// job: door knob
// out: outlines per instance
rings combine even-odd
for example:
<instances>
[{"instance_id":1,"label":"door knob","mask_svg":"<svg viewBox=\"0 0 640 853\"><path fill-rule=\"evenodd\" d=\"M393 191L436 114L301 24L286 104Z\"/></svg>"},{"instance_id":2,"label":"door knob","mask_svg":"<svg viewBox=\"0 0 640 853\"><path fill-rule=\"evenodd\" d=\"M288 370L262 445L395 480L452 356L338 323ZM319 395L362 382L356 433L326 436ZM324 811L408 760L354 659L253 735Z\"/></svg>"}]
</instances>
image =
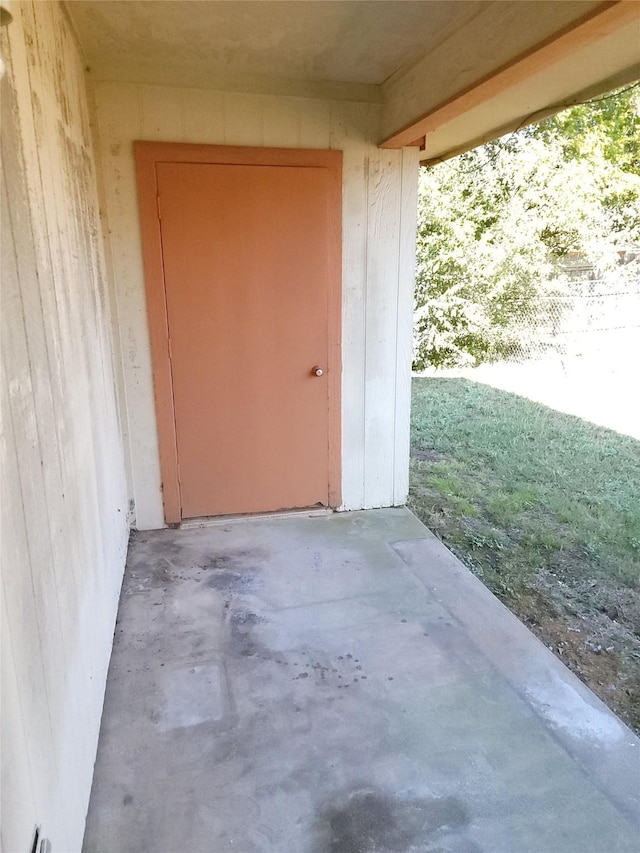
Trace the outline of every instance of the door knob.
<instances>
[{"instance_id":1,"label":"door knob","mask_svg":"<svg viewBox=\"0 0 640 853\"><path fill-rule=\"evenodd\" d=\"M312 370L312 374L316 376L317 377L322 377L324 373L324 369L320 366L315 366Z\"/></svg>"}]
</instances>

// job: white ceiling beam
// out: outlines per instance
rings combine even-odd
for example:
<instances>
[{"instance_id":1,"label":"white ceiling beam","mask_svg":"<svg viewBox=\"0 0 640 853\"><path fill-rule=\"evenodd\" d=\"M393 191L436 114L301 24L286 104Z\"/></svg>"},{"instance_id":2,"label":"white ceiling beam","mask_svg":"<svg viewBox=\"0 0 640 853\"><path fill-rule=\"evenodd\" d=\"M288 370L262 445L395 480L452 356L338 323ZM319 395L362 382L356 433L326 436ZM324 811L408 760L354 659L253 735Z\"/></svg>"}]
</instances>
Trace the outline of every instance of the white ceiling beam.
<instances>
[{"instance_id":1,"label":"white ceiling beam","mask_svg":"<svg viewBox=\"0 0 640 853\"><path fill-rule=\"evenodd\" d=\"M410 72L386 85L384 91L382 147L395 148L421 144L425 138L429 147L429 135L439 131L476 111L479 117L484 104L492 104L494 127L482 127L480 135L487 138L505 125L505 121L517 121L519 116L503 115L500 110L500 97L511 89L516 90L538 74L547 73L557 63L560 67L564 60L591 47L596 51L599 44L617 32L624 30L625 55L621 56L620 51L610 51L609 66L605 72L601 61L594 68L595 78L590 79L589 63L583 63L582 80L572 82L573 91L566 93L566 97L596 85L599 81L622 73L621 62L630 66L640 58L640 4L634 0L617 0L592 7L587 13L558 30L552 35L438 103L421 111L417 106L421 96L426 105L434 93L433 77L444 70L433 68L443 59L435 53L425 58ZM448 139L449 147L463 149L474 136L474 128L469 124L465 130L467 139ZM535 105L538 110L551 106L555 101L551 95L548 101ZM451 61L464 62L464 54L458 53ZM570 4L542 4L553 9ZM406 120L409 109L413 111L413 118ZM530 108L519 117L527 118ZM482 121L486 125L486 114Z\"/></svg>"}]
</instances>

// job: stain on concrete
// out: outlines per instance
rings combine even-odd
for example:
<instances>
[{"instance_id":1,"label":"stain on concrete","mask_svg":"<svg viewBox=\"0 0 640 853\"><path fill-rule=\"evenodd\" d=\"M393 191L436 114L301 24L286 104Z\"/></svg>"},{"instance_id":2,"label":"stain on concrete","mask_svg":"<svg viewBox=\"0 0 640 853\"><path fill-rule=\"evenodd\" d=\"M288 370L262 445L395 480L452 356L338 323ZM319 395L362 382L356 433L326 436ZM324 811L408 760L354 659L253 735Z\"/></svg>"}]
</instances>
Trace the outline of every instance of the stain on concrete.
<instances>
[{"instance_id":1,"label":"stain on concrete","mask_svg":"<svg viewBox=\"0 0 640 853\"><path fill-rule=\"evenodd\" d=\"M450 851L458 853L479 853L478 846L463 834L469 822L469 814L465 805L455 797L402 799L371 788L358 788L325 804L317 815L315 853L396 853Z\"/></svg>"},{"instance_id":2,"label":"stain on concrete","mask_svg":"<svg viewBox=\"0 0 640 853\"><path fill-rule=\"evenodd\" d=\"M272 655L271 651L253 637L253 630L255 626L265 621L264 617L259 616L255 613L244 609L231 610L228 618L230 647L231 653L236 657L250 657L257 656L265 660L271 659Z\"/></svg>"},{"instance_id":3,"label":"stain on concrete","mask_svg":"<svg viewBox=\"0 0 640 853\"><path fill-rule=\"evenodd\" d=\"M254 626L265 621L264 617L259 616L253 612L245 610L236 610L232 615L230 621L232 625L240 630L239 626L245 626L246 630L248 630Z\"/></svg>"},{"instance_id":4,"label":"stain on concrete","mask_svg":"<svg viewBox=\"0 0 640 853\"><path fill-rule=\"evenodd\" d=\"M211 555L207 558L199 562L198 567L205 570L223 570L236 567L237 566L238 560L238 555L222 554Z\"/></svg>"},{"instance_id":5,"label":"stain on concrete","mask_svg":"<svg viewBox=\"0 0 640 853\"><path fill-rule=\"evenodd\" d=\"M257 583L257 575L256 562L259 555L253 550L241 550L211 555L197 564L197 571L203 571L207 574L206 583L211 588L223 592L231 592L239 594L247 594L253 591Z\"/></svg>"},{"instance_id":6,"label":"stain on concrete","mask_svg":"<svg viewBox=\"0 0 640 853\"><path fill-rule=\"evenodd\" d=\"M176 572L172 562L163 557L158 560L150 564L150 572L152 577L156 582L156 583L161 585L171 579Z\"/></svg>"},{"instance_id":7,"label":"stain on concrete","mask_svg":"<svg viewBox=\"0 0 640 853\"><path fill-rule=\"evenodd\" d=\"M337 660L330 660L317 650L307 651L287 651L285 660L285 655L282 651L273 659L275 664L282 666L302 667L310 672L303 672L291 678L290 681L299 681L309 678L308 684L318 687L341 689L350 685L343 683L347 680L351 681L351 686L357 685L359 681L367 680L367 675L363 673L363 666L358 659L349 654L337 656ZM295 661L295 656L300 656L306 660ZM323 659L316 659L316 654Z\"/></svg>"},{"instance_id":8,"label":"stain on concrete","mask_svg":"<svg viewBox=\"0 0 640 853\"><path fill-rule=\"evenodd\" d=\"M199 562L199 567L205 570L231 570L240 571L247 568L254 568L260 560L265 558L263 552L256 549L237 549L235 550L227 550L222 553L218 553L210 554L204 559Z\"/></svg>"},{"instance_id":9,"label":"stain on concrete","mask_svg":"<svg viewBox=\"0 0 640 853\"><path fill-rule=\"evenodd\" d=\"M251 591L254 585L255 576L252 574L244 574L233 571L225 570L217 570L208 577L206 582L209 587L224 592L247 593Z\"/></svg>"}]
</instances>

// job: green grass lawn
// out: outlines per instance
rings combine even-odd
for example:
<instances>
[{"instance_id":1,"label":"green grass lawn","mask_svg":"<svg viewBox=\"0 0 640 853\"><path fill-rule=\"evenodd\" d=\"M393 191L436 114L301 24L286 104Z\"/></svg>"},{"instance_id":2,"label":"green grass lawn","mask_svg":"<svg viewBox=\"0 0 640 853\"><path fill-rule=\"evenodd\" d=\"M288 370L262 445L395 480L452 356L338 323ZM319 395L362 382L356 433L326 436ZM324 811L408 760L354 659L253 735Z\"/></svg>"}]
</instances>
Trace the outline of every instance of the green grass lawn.
<instances>
[{"instance_id":1,"label":"green grass lawn","mask_svg":"<svg viewBox=\"0 0 640 853\"><path fill-rule=\"evenodd\" d=\"M417 515L521 618L633 726L640 727L640 442L511 394L466 379L420 378L413 380L411 484L410 505Z\"/></svg>"}]
</instances>

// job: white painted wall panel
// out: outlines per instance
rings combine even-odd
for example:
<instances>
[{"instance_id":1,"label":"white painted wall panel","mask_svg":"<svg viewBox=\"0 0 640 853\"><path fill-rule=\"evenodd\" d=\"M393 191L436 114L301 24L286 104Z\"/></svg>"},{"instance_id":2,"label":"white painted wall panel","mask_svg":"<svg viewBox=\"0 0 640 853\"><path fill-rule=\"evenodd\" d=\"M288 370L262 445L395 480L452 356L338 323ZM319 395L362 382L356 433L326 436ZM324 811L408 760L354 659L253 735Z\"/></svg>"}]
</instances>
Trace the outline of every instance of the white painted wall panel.
<instances>
[{"instance_id":1,"label":"white painted wall panel","mask_svg":"<svg viewBox=\"0 0 640 853\"><path fill-rule=\"evenodd\" d=\"M366 304L368 267L367 260L367 232L369 157L371 153L370 138L368 133L353 136L349 123L344 121L344 105L335 105L331 118L331 145L343 152L343 223L350 223L348 238L343 237L342 317L343 326L342 345L343 372L342 383L343 410L342 423L342 474L343 504L348 510L366 506L364 477L365 465L365 408Z\"/></svg>"},{"instance_id":2,"label":"white painted wall panel","mask_svg":"<svg viewBox=\"0 0 640 853\"><path fill-rule=\"evenodd\" d=\"M105 683L127 543L126 490L121 439L117 421L109 317L85 79L84 63L59 3L23 3L14 6L14 22L0 34L7 72L2 82L2 609L2 739L3 757L1 850L29 850L37 823L56 850L80 850L95 757Z\"/></svg>"},{"instance_id":3,"label":"white painted wall panel","mask_svg":"<svg viewBox=\"0 0 640 853\"><path fill-rule=\"evenodd\" d=\"M221 144L242 146L263 145L263 107L265 96L233 93L225 93L223 100L224 119L223 138L220 140ZM192 141L189 116L185 116L185 135L183 141Z\"/></svg>"},{"instance_id":4,"label":"white painted wall panel","mask_svg":"<svg viewBox=\"0 0 640 853\"><path fill-rule=\"evenodd\" d=\"M395 382L395 412L393 505L399 505L405 502L409 487L410 421L412 344L413 340L413 288L400 285L397 291L398 298L396 311L398 327L395 362L396 371ZM418 205L418 184L415 178L419 165L420 151L416 148L404 148L402 154L403 158L400 209L398 282L414 281L416 260L416 217Z\"/></svg>"},{"instance_id":5,"label":"white painted wall panel","mask_svg":"<svg viewBox=\"0 0 640 853\"><path fill-rule=\"evenodd\" d=\"M389 286L390 281L398 282L400 230L402 152L378 150L370 159L368 180L367 271L365 302L365 453L364 486L365 506L388 506L393 504L393 489L396 357L398 288ZM388 210L394 210L395 216L388 216Z\"/></svg>"},{"instance_id":6,"label":"white painted wall panel","mask_svg":"<svg viewBox=\"0 0 640 853\"><path fill-rule=\"evenodd\" d=\"M342 379L343 509L402 504L406 497L408 463L409 357L411 342L410 310L413 285L413 244L416 218L415 195L409 188L417 185L417 154L377 150L381 106L374 104L211 91L99 81L95 93L109 247L118 312L126 383L126 429L132 473L129 492L135 500L137 526L141 529L163 526L155 418L135 189L132 144L135 139L253 146L329 148L343 150L343 374Z\"/></svg>"}]
</instances>

